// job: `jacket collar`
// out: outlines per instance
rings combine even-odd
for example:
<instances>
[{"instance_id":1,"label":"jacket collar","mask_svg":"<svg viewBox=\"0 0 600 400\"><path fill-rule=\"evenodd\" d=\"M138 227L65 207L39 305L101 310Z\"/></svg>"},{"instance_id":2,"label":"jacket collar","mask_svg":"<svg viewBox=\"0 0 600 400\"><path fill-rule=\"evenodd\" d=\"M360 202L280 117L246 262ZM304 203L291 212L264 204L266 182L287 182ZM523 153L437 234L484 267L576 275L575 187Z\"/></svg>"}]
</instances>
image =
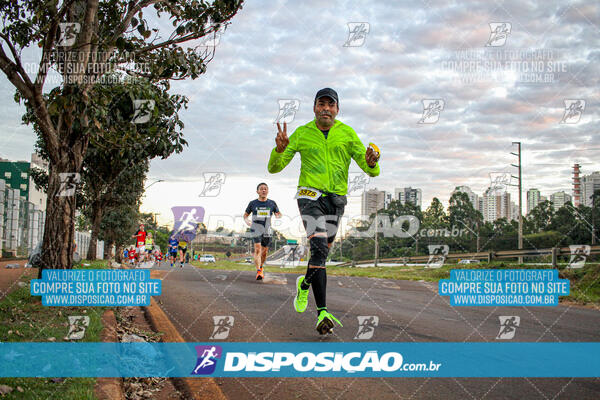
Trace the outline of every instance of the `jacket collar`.
<instances>
[{"instance_id":1,"label":"jacket collar","mask_svg":"<svg viewBox=\"0 0 600 400\"><path fill-rule=\"evenodd\" d=\"M316 119L314 119L306 125L309 127L315 129L320 132L321 132L319 128L317 127L316 123ZM330 129L330 131L334 128L341 124L341 122L340 121L336 119L334 122L334 123Z\"/></svg>"}]
</instances>

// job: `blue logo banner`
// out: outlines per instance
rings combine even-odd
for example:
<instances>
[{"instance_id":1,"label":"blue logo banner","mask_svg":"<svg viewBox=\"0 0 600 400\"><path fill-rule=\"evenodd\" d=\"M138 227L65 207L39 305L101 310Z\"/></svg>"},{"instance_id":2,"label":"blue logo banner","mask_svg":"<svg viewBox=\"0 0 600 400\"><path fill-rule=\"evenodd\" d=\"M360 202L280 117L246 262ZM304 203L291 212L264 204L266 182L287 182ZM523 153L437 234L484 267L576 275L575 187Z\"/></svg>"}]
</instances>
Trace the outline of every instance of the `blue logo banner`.
<instances>
[{"instance_id":1,"label":"blue logo banner","mask_svg":"<svg viewBox=\"0 0 600 400\"><path fill-rule=\"evenodd\" d=\"M321 342L269 343L219 342L219 346L212 343L0 343L0 377L183 377L202 376L225 377L600 377L600 343L409 343L387 342L357 343L325 343Z\"/></svg>"},{"instance_id":2,"label":"blue logo banner","mask_svg":"<svg viewBox=\"0 0 600 400\"><path fill-rule=\"evenodd\" d=\"M47 306L133 306L150 305L150 297L160 295L162 291L160 279L150 279L150 271L146 270L52 270L44 269L42 273L42 279L32 279L30 283L30 292L32 296L42 296L42 305Z\"/></svg>"},{"instance_id":3,"label":"blue logo banner","mask_svg":"<svg viewBox=\"0 0 600 400\"><path fill-rule=\"evenodd\" d=\"M439 296L450 296L450 306L558 306L559 296L570 295L570 280L558 278L558 271L553 269L465 269L451 270L449 279L440 279L438 283Z\"/></svg>"}]
</instances>

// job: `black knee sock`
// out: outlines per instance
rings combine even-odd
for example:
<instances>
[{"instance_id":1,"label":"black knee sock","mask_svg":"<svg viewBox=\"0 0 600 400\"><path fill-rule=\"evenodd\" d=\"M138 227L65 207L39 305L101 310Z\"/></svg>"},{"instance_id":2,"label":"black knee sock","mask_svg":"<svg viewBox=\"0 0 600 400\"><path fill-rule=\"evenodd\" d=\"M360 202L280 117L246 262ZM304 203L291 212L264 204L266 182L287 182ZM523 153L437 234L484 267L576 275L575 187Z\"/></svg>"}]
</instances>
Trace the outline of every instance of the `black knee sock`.
<instances>
[{"instance_id":1,"label":"black knee sock","mask_svg":"<svg viewBox=\"0 0 600 400\"><path fill-rule=\"evenodd\" d=\"M322 309L326 309L326 291L327 279L326 270L323 268L311 268L307 273L307 275L311 274L310 279L310 283L313 288L313 292L317 309L318 314Z\"/></svg>"},{"instance_id":2,"label":"black knee sock","mask_svg":"<svg viewBox=\"0 0 600 400\"><path fill-rule=\"evenodd\" d=\"M306 290L308 290L314 277L317 274L315 274L318 269L316 268L307 268L307 273L306 271L305 277L302 283L301 284L301 289Z\"/></svg>"}]
</instances>

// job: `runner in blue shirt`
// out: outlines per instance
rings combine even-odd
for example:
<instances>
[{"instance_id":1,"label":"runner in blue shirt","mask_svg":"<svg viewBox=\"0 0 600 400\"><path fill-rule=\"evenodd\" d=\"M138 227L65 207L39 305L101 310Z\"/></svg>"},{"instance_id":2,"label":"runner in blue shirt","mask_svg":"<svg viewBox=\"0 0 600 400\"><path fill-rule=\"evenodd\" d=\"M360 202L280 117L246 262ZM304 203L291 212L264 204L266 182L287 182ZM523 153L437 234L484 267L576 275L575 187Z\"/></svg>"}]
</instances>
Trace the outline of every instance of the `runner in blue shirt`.
<instances>
[{"instance_id":1,"label":"runner in blue shirt","mask_svg":"<svg viewBox=\"0 0 600 400\"><path fill-rule=\"evenodd\" d=\"M179 241L172 235L169 239L168 244L168 257L171 262L171 266L172 268L177 257Z\"/></svg>"}]
</instances>

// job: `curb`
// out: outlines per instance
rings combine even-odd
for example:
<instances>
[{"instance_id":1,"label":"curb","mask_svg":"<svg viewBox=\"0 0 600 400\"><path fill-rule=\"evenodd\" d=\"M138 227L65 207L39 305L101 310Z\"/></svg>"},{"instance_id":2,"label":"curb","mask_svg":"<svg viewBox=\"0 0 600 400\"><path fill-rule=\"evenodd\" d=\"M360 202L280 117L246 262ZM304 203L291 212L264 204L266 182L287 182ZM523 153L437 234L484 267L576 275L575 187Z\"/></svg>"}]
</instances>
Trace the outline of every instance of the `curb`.
<instances>
[{"instance_id":1,"label":"curb","mask_svg":"<svg viewBox=\"0 0 600 400\"><path fill-rule=\"evenodd\" d=\"M175 386L186 394L186 398L198 400L228 400L212 377L204 377L202 378L172 378ZM150 324L155 331L165 333L162 337L162 342L185 342L185 341L152 296L150 306L143 307L146 316Z\"/></svg>"},{"instance_id":2,"label":"curb","mask_svg":"<svg viewBox=\"0 0 600 400\"><path fill-rule=\"evenodd\" d=\"M99 399L120 400L125 400L122 385L122 378L112 377L98 377L94 390L95 394ZM119 342L117 335L117 321L113 310L105 310L102 317L103 328L101 334L101 342Z\"/></svg>"}]
</instances>

